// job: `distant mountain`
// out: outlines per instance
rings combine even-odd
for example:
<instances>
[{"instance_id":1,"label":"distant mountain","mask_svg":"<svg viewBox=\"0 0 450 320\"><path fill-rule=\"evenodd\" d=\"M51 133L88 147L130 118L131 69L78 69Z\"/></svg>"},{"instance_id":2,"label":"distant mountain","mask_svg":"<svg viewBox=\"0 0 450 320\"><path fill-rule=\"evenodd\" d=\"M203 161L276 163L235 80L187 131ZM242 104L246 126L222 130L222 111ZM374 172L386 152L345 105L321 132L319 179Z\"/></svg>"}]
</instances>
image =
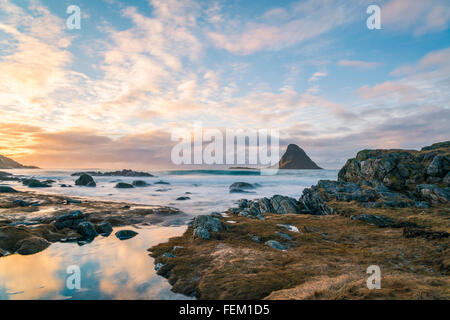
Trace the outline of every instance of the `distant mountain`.
<instances>
[{"instance_id":1,"label":"distant mountain","mask_svg":"<svg viewBox=\"0 0 450 320\"><path fill-rule=\"evenodd\" d=\"M313 162L305 152L305 151L298 146L294 144L290 144L287 149L285 153L281 158L278 164L279 169L322 169L314 162Z\"/></svg>"},{"instance_id":2,"label":"distant mountain","mask_svg":"<svg viewBox=\"0 0 450 320\"><path fill-rule=\"evenodd\" d=\"M39 169L38 167L32 166L25 166L9 158L0 155L0 169Z\"/></svg>"}]
</instances>

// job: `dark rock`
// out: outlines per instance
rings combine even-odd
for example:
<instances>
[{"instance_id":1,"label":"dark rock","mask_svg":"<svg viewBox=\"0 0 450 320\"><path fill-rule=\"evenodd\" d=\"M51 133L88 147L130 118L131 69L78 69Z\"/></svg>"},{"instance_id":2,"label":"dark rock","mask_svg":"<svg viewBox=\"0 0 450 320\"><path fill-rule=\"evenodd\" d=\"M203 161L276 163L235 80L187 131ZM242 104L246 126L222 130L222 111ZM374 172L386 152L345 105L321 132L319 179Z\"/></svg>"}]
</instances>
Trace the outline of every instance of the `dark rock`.
<instances>
[{"instance_id":1,"label":"dark rock","mask_svg":"<svg viewBox=\"0 0 450 320\"><path fill-rule=\"evenodd\" d=\"M252 241L257 242L255 243L260 243L261 242L259 237L255 235L254 235L252 236L251 237Z\"/></svg>"},{"instance_id":2,"label":"dark rock","mask_svg":"<svg viewBox=\"0 0 450 320\"><path fill-rule=\"evenodd\" d=\"M125 189L134 188L134 186L130 184L121 182L119 183L117 183L115 187L116 188L120 188Z\"/></svg>"},{"instance_id":3,"label":"dark rock","mask_svg":"<svg viewBox=\"0 0 450 320\"><path fill-rule=\"evenodd\" d=\"M229 189L254 189L256 188L255 185L249 183L243 182L236 182L231 185L230 185Z\"/></svg>"},{"instance_id":4,"label":"dark rock","mask_svg":"<svg viewBox=\"0 0 450 320\"><path fill-rule=\"evenodd\" d=\"M138 233L134 231L130 230L121 230L115 233L116 237L120 240L127 240L132 238L139 234Z\"/></svg>"},{"instance_id":5,"label":"dark rock","mask_svg":"<svg viewBox=\"0 0 450 320\"><path fill-rule=\"evenodd\" d=\"M242 199L238 201L238 204L239 208L247 208L248 206L248 200L246 199Z\"/></svg>"},{"instance_id":6,"label":"dark rock","mask_svg":"<svg viewBox=\"0 0 450 320\"><path fill-rule=\"evenodd\" d=\"M200 227L202 227L212 232L218 232L224 230L224 227L220 220L214 217L207 215L201 215L196 217L195 217L192 225L194 229Z\"/></svg>"},{"instance_id":7,"label":"dark rock","mask_svg":"<svg viewBox=\"0 0 450 320\"><path fill-rule=\"evenodd\" d=\"M70 205L71 204L80 204L83 202L80 200L67 198L66 200L65 198L66 204Z\"/></svg>"},{"instance_id":8,"label":"dark rock","mask_svg":"<svg viewBox=\"0 0 450 320\"><path fill-rule=\"evenodd\" d=\"M283 245L277 241L273 240L269 240L264 243L274 249L284 251L288 249Z\"/></svg>"},{"instance_id":9,"label":"dark rock","mask_svg":"<svg viewBox=\"0 0 450 320\"><path fill-rule=\"evenodd\" d=\"M165 181L160 180L160 181L155 182L154 184L159 185L170 185L170 183Z\"/></svg>"},{"instance_id":10,"label":"dark rock","mask_svg":"<svg viewBox=\"0 0 450 320\"><path fill-rule=\"evenodd\" d=\"M150 185L146 182L141 180L136 180L132 182L132 185L135 187L146 187Z\"/></svg>"},{"instance_id":11,"label":"dark rock","mask_svg":"<svg viewBox=\"0 0 450 320\"><path fill-rule=\"evenodd\" d=\"M420 198L433 203L448 203L450 200L450 188L440 188L436 185L425 184L421 184L416 186L416 192Z\"/></svg>"},{"instance_id":12,"label":"dark rock","mask_svg":"<svg viewBox=\"0 0 450 320\"><path fill-rule=\"evenodd\" d=\"M163 266L164 268L164 264L162 263L157 263L154 268L156 270L154 271L159 271Z\"/></svg>"},{"instance_id":13,"label":"dark rock","mask_svg":"<svg viewBox=\"0 0 450 320\"><path fill-rule=\"evenodd\" d=\"M22 182L22 184L29 187L30 188L47 188L52 186L50 184L46 182L42 182L38 180L34 179L23 179Z\"/></svg>"},{"instance_id":14,"label":"dark rock","mask_svg":"<svg viewBox=\"0 0 450 320\"><path fill-rule=\"evenodd\" d=\"M75 181L75 185L82 186L96 187L96 184L94 180L91 175L85 174L81 174L79 178Z\"/></svg>"},{"instance_id":15,"label":"dark rock","mask_svg":"<svg viewBox=\"0 0 450 320\"><path fill-rule=\"evenodd\" d=\"M18 191L9 186L1 186L0 184L0 193L17 193Z\"/></svg>"},{"instance_id":16,"label":"dark rock","mask_svg":"<svg viewBox=\"0 0 450 320\"><path fill-rule=\"evenodd\" d=\"M111 176L130 177L155 177L151 174L146 172L140 172L127 169L125 169L121 171L105 172L101 172L97 171L97 172L93 171L83 172L77 172L72 174L72 176L81 176L85 174L87 174L91 176L103 176L107 177Z\"/></svg>"},{"instance_id":17,"label":"dark rock","mask_svg":"<svg viewBox=\"0 0 450 320\"><path fill-rule=\"evenodd\" d=\"M162 257L167 258L176 258L176 256L174 254L166 252L166 253L163 254Z\"/></svg>"},{"instance_id":18,"label":"dark rock","mask_svg":"<svg viewBox=\"0 0 450 320\"><path fill-rule=\"evenodd\" d=\"M179 201L183 201L192 199L189 197L179 197L175 200Z\"/></svg>"},{"instance_id":19,"label":"dark rock","mask_svg":"<svg viewBox=\"0 0 450 320\"><path fill-rule=\"evenodd\" d=\"M29 237L31 238L27 238L20 241L16 244L17 248L16 253L23 255L30 255L43 251L52 244L45 239L40 237Z\"/></svg>"},{"instance_id":20,"label":"dark rock","mask_svg":"<svg viewBox=\"0 0 450 320\"><path fill-rule=\"evenodd\" d=\"M32 232L28 229L24 227L6 226L4 227L0 227L0 248L7 251L11 252L15 252L17 248L16 244L20 241L24 239L29 238L33 236Z\"/></svg>"},{"instance_id":21,"label":"dark rock","mask_svg":"<svg viewBox=\"0 0 450 320\"><path fill-rule=\"evenodd\" d=\"M196 227L193 231L193 234L194 238L197 238L205 240L209 240L211 237L211 236L208 230L205 228L201 226L198 226L200 227Z\"/></svg>"},{"instance_id":22,"label":"dark rock","mask_svg":"<svg viewBox=\"0 0 450 320\"><path fill-rule=\"evenodd\" d=\"M31 204L23 200L19 200L21 199L17 200L14 200L13 203L14 206L27 207L31 205Z\"/></svg>"},{"instance_id":23,"label":"dark rock","mask_svg":"<svg viewBox=\"0 0 450 320\"><path fill-rule=\"evenodd\" d=\"M96 226L96 231L100 234L108 235L112 233L113 229L111 223L109 222L102 222Z\"/></svg>"},{"instance_id":24,"label":"dark rock","mask_svg":"<svg viewBox=\"0 0 450 320\"><path fill-rule=\"evenodd\" d=\"M97 235L96 229L94 224L90 222L84 221L86 222L80 222L77 227L77 231L83 238L88 239L92 239L96 237Z\"/></svg>"},{"instance_id":25,"label":"dark rock","mask_svg":"<svg viewBox=\"0 0 450 320\"><path fill-rule=\"evenodd\" d=\"M55 227L59 230L63 229L64 228L69 228L75 230L77 229L79 224L82 222L86 221L85 216L81 211L78 210L68 214L57 217L55 223Z\"/></svg>"}]
</instances>

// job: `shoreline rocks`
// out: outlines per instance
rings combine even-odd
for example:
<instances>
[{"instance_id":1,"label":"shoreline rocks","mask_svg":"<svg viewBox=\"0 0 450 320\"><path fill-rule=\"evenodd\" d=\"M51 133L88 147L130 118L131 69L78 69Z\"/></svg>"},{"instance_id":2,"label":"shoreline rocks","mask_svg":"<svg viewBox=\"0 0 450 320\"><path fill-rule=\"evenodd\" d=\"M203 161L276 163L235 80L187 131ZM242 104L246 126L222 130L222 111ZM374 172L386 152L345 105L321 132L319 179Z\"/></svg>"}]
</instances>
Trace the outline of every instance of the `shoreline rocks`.
<instances>
[{"instance_id":1,"label":"shoreline rocks","mask_svg":"<svg viewBox=\"0 0 450 320\"><path fill-rule=\"evenodd\" d=\"M92 176L97 176L110 177L114 176L119 177L153 177L155 176L147 172L143 172L135 171L128 169L124 169L120 171L104 172L97 171L77 172L73 173L72 176L80 176L84 174L86 174Z\"/></svg>"},{"instance_id":2,"label":"shoreline rocks","mask_svg":"<svg viewBox=\"0 0 450 320\"><path fill-rule=\"evenodd\" d=\"M87 174L81 174L79 178L75 181L75 185L80 186L92 187L96 187L96 183L92 177L93 176L91 176Z\"/></svg>"}]
</instances>

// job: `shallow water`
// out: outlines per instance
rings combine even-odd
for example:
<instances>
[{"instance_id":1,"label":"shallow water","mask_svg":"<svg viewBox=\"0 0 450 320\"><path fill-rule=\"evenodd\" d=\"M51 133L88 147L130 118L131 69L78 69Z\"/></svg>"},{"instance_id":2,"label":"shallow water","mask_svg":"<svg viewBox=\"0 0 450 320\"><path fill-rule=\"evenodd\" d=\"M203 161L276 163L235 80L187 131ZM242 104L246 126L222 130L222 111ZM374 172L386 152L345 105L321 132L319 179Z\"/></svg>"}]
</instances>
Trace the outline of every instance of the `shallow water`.
<instances>
[{"instance_id":1,"label":"shallow water","mask_svg":"<svg viewBox=\"0 0 450 320\"><path fill-rule=\"evenodd\" d=\"M0 299L184 299L189 298L172 292L167 280L155 274L153 261L146 250L153 245L167 241L171 237L181 235L185 230L186 226L178 227L150 226L141 228L125 227L136 231L140 234L131 240L120 241L113 234L107 238L98 237L91 243L81 247L74 243L55 243L43 252L30 256L11 255L0 259ZM337 179L337 170L285 170L276 175L261 175L256 171L235 170L181 171L167 171L153 172L159 177L145 178L107 177L94 177L97 183L97 188L74 187L61 189L60 184L73 184L77 177L70 176L75 170L70 170L6 170L11 173L33 176L41 180L53 179L57 181L52 188L38 189L30 189L16 182L5 182L17 189L43 193L64 194L70 196L78 196L111 201L121 201L138 204L174 206L191 215L206 214L216 211L220 212L234 206L237 200L244 198L251 199L278 194L299 198L304 188L314 184L321 179ZM77 265L81 267L82 290L69 290L65 285L68 275L66 270L69 265ZM229 185L238 181L261 184L251 194L229 194ZM113 188L119 180L130 183L135 180L143 180L153 185L144 188L120 189ZM158 180L168 181L171 185L154 185ZM175 201L179 196L189 196L191 200ZM47 214L44 212L36 212L29 215ZM116 228L115 231L125 228Z\"/></svg>"},{"instance_id":2,"label":"shallow water","mask_svg":"<svg viewBox=\"0 0 450 320\"><path fill-rule=\"evenodd\" d=\"M123 229L135 230L139 234L132 239L121 241L115 237L113 232L108 238L98 237L91 243L81 247L76 243L55 243L46 250L37 254L29 256L13 255L0 258L0 299L145 299L187 299L188 297L170 292L170 286L166 279L156 275L154 268L153 258L149 257L147 249L152 246L164 241L169 237L181 235L187 227L149 227L141 228L126 227L115 228L114 232ZM66 269L72 265L80 266L81 276L81 290L71 290L67 288L66 281L69 276Z\"/></svg>"}]
</instances>

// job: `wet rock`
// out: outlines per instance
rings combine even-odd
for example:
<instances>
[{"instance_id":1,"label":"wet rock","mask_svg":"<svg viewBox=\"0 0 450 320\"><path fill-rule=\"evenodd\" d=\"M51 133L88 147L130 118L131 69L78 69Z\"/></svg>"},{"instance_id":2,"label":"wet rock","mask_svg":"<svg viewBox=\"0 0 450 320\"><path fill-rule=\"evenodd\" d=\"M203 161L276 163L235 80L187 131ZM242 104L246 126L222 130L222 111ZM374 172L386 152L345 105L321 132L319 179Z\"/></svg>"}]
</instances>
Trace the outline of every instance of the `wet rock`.
<instances>
[{"instance_id":1,"label":"wet rock","mask_svg":"<svg viewBox=\"0 0 450 320\"><path fill-rule=\"evenodd\" d=\"M32 232L28 229L24 227L4 226L6 227L0 227L0 248L7 251L11 252L15 252L17 248L16 244L22 240L33 236Z\"/></svg>"},{"instance_id":2,"label":"wet rock","mask_svg":"<svg viewBox=\"0 0 450 320\"><path fill-rule=\"evenodd\" d=\"M0 257L1 257L7 256L11 253L7 251L0 248Z\"/></svg>"},{"instance_id":3,"label":"wet rock","mask_svg":"<svg viewBox=\"0 0 450 320\"><path fill-rule=\"evenodd\" d=\"M106 221L101 223L96 226L96 230L99 234L108 235L112 233L113 229L111 223Z\"/></svg>"},{"instance_id":4,"label":"wet rock","mask_svg":"<svg viewBox=\"0 0 450 320\"><path fill-rule=\"evenodd\" d=\"M369 224L377 226L382 228L387 227L391 227L395 225L395 222L389 218L375 215L365 214L360 214L362 215L352 217L352 220L358 220L363 221Z\"/></svg>"},{"instance_id":5,"label":"wet rock","mask_svg":"<svg viewBox=\"0 0 450 320\"><path fill-rule=\"evenodd\" d=\"M257 186L257 184L253 184L244 182L236 182L231 185L230 184L229 191L231 193L251 193L247 190L255 189Z\"/></svg>"},{"instance_id":6,"label":"wet rock","mask_svg":"<svg viewBox=\"0 0 450 320\"><path fill-rule=\"evenodd\" d=\"M159 185L170 185L170 183L165 181L160 180L160 181L155 182L154 184Z\"/></svg>"},{"instance_id":7,"label":"wet rock","mask_svg":"<svg viewBox=\"0 0 450 320\"><path fill-rule=\"evenodd\" d=\"M288 249L283 245L277 241L275 240L268 240L268 241L264 243L274 249L284 251Z\"/></svg>"},{"instance_id":8,"label":"wet rock","mask_svg":"<svg viewBox=\"0 0 450 320\"><path fill-rule=\"evenodd\" d=\"M175 200L179 201L183 201L192 199L189 197L179 197Z\"/></svg>"},{"instance_id":9,"label":"wet rock","mask_svg":"<svg viewBox=\"0 0 450 320\"><path fill-rule=\"evenodd\" d=\"M126 189L133 188L135 187L131 184L120 182L121 183L117 183L115 187L115 188Z\"/></svg>"},{"instance_id":10,"label":"wet rock","mask_svg":"<svg viewBox=\"0 0 450 320\"><path fill-rule=\"evenodd\" d=\"M164 268L164 264L162 263L157 263L154 268L156 270L154 271L159 271L163 266Z\"/></svg>"},{"instance_id":11,"label":"wet rock","mask_svg":"<svg viewBox=\"0 0 450 320\"><path fill-rule=\"evenodd\" d=\"M132 184L135 187L146 187L150 185L146 182L141 180L135 180L137 181L133 181Z\"/></svg>"},{"instance_id":12,"label":"wet rock","mask_svg":"<svg viewBox=\"0 0 450 320\"><path fill-rule=\"evenodd\" d=\"M94 224L90 222L85 221L78 224L77 229L77 231L83 238L88 239L93 239L97 236L97 232Z\"/></svg>"},{"instance_id":13,"label":"wet rock","mask_svg":"<svg viewBox=\"0 0 450 320\"><path fill-rule=\"evenodd\" d=\"M167 258L176 258L176 256L174 254L166 252L166 253L163 254L162 257Z\"/></svg>"},{"instance_id":14,"label":"wet rock","mask_svg":"<svg viewBox=\"0 0 450 320\"><path fill-rule=\"evenodd\" d=\"M252 236L251 237L252 241L257 242L255 243L260 243L261 241L259 237L255 235L254 235Z\"/></svg>"},{"instance_id":15,"label":"wet rock","mask_svg":"<svg viewBox=\"0 0 450 320\"><path fill-rule=\"evenodd\" d=\"M322 196L318 193L317 186L312 186L314 187L304 189L301 198L299 199L300 207L300 212L305 213L316 215L329 215L334 213L334 209L328 206Z\"/></svg>"},{"instance_id":16,"label":"wet rock","mask_svg":"<svg viewBox=\"0 0 450 320\"><path fill-rule=\"evenodd\" d=\"M82 222L86 221L85 216L81 211L78 210L71 213L57 217L55 223L55 227L59 230L63 229L64 228L69 228L75 230L77 229L78 225Z\"/></svg>"},{"instance_id":17,"label":"wet rock","mask_svg":"<svg viewBox=\"0 0 450 320\"><path fill-rule=\"evenodd\" d=\"M9 186L1 186L0 184L0 193L17 193L18 191Z\"/></svg>"},{"instance_id":18,"label":"wet rock","mask_svg":"<svg viewBox=\"0 0 450 320\"><path fill-rule=\"evenodd\" d=\"M33 181L29 181L26 185L27 186L30 188L47 188L51 187L51 185L45 182L43 182L36 180L31 180Z\"/></svg>"},{"instance_id":19,"label":"wet rock","mask_svg":"<svg viewBox=\"0 0 450 320\"><path fill-rule=\"evenodd\" d=\"M238 204L239 208L247 208L248 206L248 200L246 199L242 199L238 201Z\"/></svg>"},{"instance_id":20,"label":"wet rock","mask_svg":"<svg viewBox=\"0 0 450 320\"><path fill-rule=\"evenodd\" d=\"M20 241L16 244L17 248L16 253L23 255L30 255L43 251L52 244L45 239L40 237L29 237L31 238L27 238Z\"/></svg>"},{"instance_id":21,"label":"wet rock","mask_svg":"<svg viewBox=\"0 0 450 320\"><path fill-rule=\"evenodd\" d=\"M14 206L25 207L27 207L31 205L30 203L20 199L18 200L14 200L13 203Z\"/></svg>"},{"instance_id":22,"label":"wet rock","mask_svg":"<svg viewBox=\"0 0 450 320\"><path fill-rule=\"evenodd\" d=\"M270 200L269 199L264 197L258 200L257 201L258 204L260 209L261 213L270 213L275 212L275 211L272 205Z\"/></svg>"},{"instance_id":23,"label":"wet rock","mask_svg":"<svg viewBox=\"0 0 450 320\"><path fill-rule=\"evenodd\" d=\"M70 205L71 204L80 204L83 202L80 200L67 198L66 200L65 198L66 204Z\"/></svg>"},{"instance_id":24,"label":"wet rock","mask_svg":"<svg viewBox=\"0 0 450 320\"><path fill-rule=\"evenodd\" d=\"M120 240L127 240L132 238L139 234L138 233L134 231L130 230L121 230L115 233L116 237Z\"/></svg>"},{"instance_id":25,"label":"wet rock","mask_svg":"<svg viewBox=\"0 0 450 320\"><path fill-rule=\"evenodd\" d=\"M96 185L95 181L94 180L91 175L85 174L81 174L79 178L75 181L75 185L80 186L95 187Z\"/></svg>"}]
</instances>

